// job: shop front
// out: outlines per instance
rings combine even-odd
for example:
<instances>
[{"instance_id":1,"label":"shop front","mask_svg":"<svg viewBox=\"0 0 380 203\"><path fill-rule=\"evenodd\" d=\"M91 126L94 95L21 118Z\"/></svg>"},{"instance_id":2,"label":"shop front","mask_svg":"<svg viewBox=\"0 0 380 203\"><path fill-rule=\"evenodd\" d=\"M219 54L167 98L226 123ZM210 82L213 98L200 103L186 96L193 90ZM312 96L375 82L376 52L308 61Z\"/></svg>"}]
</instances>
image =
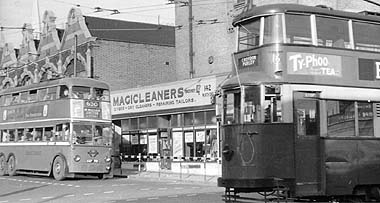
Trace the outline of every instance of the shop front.
<instances>
[{"instance_id":1,"label":"shop front","mask_svg":"<svg viewBox=\"0 0 380 203\"><path fill-rule=\"evenodd\" d=\"M186 174L211 175L220 175L221 166L220 165L219 135L218 124L216 105L213 98L216 90L216 77L207 77L183 81L180 81L152 86L111 92L113 121L118 130L119 138L116 143L123 158L123 164L133 169L152 171L163 171Z\"/></svg>"}]
</instances>

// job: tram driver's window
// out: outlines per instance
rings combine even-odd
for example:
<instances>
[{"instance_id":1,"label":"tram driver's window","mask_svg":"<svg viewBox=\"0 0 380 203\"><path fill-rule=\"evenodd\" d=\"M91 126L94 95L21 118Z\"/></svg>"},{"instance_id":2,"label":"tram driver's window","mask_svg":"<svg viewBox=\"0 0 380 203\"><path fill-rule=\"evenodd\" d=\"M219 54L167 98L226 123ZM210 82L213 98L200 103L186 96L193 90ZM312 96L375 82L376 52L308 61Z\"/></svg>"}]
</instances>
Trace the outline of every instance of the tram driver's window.
<instances>
[{"instance_id":1,"label":"tram driver's window","mask_svg":"<svg viewBox=\"0 0 380 203\"><path fill-rule=\"evenodd\" d=\"M227 124L230 124L239 123L240 115L240 106L241 96L240 92L233 92L225 94L224 99L224 109L225 121L223 121Z\"/></svg>"},{"instance_id":2,"label":"tram driver's window","mask_svg":"<svg viewBox=\"0 0 380 203\"><path fill-rule=\"evenodd\" d=\"M258 123L262 122L261 115L260 95L260 86L251 86L245 88L244 108L244 122L251 122Z\"/></svg>"},{"instance_id":3,"label":"tram driver's window","mask_svg":"<svg viewBox=\"0 0 380 203\"><path fill-rule=\"evenodd\" d=\"M264 119L264 123L280 122L282 121L282 117L281 98L281 91L280 86L276 85L269 85L265 86L265 95L263 107Z\"/></svg>"},{"instance_id":4,"label":"tram driver's window","mask_svg":"<svg viewBox=\"0 0 380 203\"><path fill-rule=\"evenodd\" d=\"M259 46L260 28L260 17L249 22L248 24L240 25L239 32L239 45L238 49L240 50L244 50L253 48Z\"/></svg>"}]
</instances>

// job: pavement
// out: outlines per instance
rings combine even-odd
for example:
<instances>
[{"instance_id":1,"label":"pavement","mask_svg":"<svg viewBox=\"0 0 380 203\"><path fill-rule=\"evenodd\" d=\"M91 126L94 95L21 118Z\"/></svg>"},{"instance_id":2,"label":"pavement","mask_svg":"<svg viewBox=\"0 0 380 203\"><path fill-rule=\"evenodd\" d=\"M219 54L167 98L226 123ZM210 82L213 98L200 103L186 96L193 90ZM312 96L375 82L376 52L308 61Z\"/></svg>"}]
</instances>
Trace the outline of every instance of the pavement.
<instances>
[{"instance_id":1,"label":"pavement","mask_svg":"<svg viewBox=\"0 0 380 203\"><path fill-rule=\"evenodd\" d=\"M176 173L169 171L141 171L139 172L138 170L121 168L117 168L115 169L114 170L114 176L117 177L131 178L138 179L146 180L147 179L168 180L190 182L201 184L206 184L217 185L217 176L211 176L192 174L184 174Z\"/></svg>"}]
</instances>

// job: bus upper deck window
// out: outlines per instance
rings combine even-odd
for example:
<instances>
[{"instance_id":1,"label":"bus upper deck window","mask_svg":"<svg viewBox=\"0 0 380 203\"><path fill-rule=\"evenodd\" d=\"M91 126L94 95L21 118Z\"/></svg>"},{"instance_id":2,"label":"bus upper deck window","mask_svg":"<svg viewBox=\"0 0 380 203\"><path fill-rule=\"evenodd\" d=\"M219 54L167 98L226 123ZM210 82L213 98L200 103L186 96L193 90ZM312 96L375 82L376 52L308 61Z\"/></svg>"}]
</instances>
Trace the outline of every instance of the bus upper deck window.
<instances>
[{"instance_id":1,"label":"bus upper deck window","mask_svg":"<svg viewBox=\"0 0 380 203\"><path fill-rule=\"evenodd\" d=\"M50 87L49 89L48 87L47 93L44 100L55 100L57 96L57 87Z\"/></svg>"},{"instance_id":2,"label":"bus upper deck window","mask_svg":"<svg viewBox=\"0 0 380 203\"><path fill-rule=\"evenodd\" d=\"M96 100L107 101L109 101L109 91L105 89L95 88L94 87L94 91Z\"/></svg>"},{"instance_id":3,"label":"bus upper deck window","mask_svg":"<svg viewBox=\"0 0 380 203\"><path fill-rule=\"evenodd\" d=\"M14 104L16 104L20 102L20 94L18 93L14 93L16 94L12 94L12 99L11 103Z\"/></svg>"},{"instance_id":4,"label":"bus upper deck window","mask_svg":"<svg viewBox=\"0 0 380 203\"><path fill-rule=\"evenodd\" d=\"M77 86L73 86L72 89L72 98L83 99L90 99L91 97L90 87Z\"/></svg>"},{"instance_id":5,"label":"bus upper deck window","mask_svg":"<svg viewBox=\"0 0 380 203\"><path fill-rule=\"evenodd\" d=\"M38 101L44 101L47 93L47 89L45 88L41 89L38 89L37 92Z\"/></svg>"},{"instance_id":6,"label":"bus upper deck window","mask_svg":"<svg viewBox=\"0 0 380 203\"><path fill-rule=\"evenodd\" d=\"M12 96L10 95L5 95L4 101L4 105L7 106L11 104L12 100Z\"/></svg>"},{"instance_id":7,"label":"bus upper deck window","mask_svg":"<svg viewBox=\"0 0 380 203\"><path fill-rule=\"evenodd\" d=\"M33 102L37 100L37 90L30 90L29 93L28 98L28 102Z\"/></svg>"},{"instance_id":8,"label":"bus upper deck window","mask_svg":"<svg viewBox=\"0 0 380 203\"><path fill-rule=\"evenodd\" d=\"M69 88L65 85L61 85L60 88L60 98L68 98L69 94Z\"/></svg>"}]
</instances>

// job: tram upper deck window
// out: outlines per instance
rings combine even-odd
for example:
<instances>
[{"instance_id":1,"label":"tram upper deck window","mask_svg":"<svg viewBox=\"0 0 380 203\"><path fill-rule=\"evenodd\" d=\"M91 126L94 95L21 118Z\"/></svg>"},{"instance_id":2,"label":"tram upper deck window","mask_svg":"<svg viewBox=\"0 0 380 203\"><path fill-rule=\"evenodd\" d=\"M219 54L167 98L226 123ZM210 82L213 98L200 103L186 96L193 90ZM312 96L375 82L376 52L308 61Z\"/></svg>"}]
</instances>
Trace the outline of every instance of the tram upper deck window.
<instances>
[{"instance_id":1,"label":"tram upper deck window","mask_svg":"<svg viewBox=\"0 0 380 203\"><path fill-rule=\"evenodd\" d=\"M311 26L310 21L310 16L308 15L299 15L287 14L286 16L285 14L286 30L286 43L303 44L312 44Z\"/></svg>"},{"instance_id":2,"label":"tram upper deck window","mask_svg":"<svg viewBox=\"0 0 380 203\"><path fill-rule=\"evenodd\" d=\"M275 43L282 43L283 41L283 27L282 14L276 14L278 15L274 15L265 17L264 24L264 31L263 42L264 44Z\"/></svg>"},{"instance_id":3,"label":"tram upper deck window","mask_svg":"<svg viewBox=\"0 0 380 203\"><path fill-rule=\"evenodd\" d=\"M240 106L241 96L240 92L229 92L224 95L224 123L227 124L231 124L240 123Z\"/></svg>"},{"instance_id":4,"label":"tram upper deck window","mask_svg":"<svg viewBox=\"0 0 380 203\"><path fill-rule=\"evenodd\" d=\"M353 24L353 33L355 45L355 49L360 50L364 50L371 51L380 52L380 43L378 35L379 32L380 34L380 24L373 24L362 22L355 22L355 21L351 24Z\"/></svg>"},{"instance_id":5,"label":"tram upper deck window","mask_svg":"<svg viewBox=\"0 0 380 203\"><path fill-rule=\"evenodd\" d=\"M259 46L260 28L260 18L258 18L251 21L248 24L240 25L239 32L239 45L238 49L240 50L244 50L252 48Z\"/></svg>"},{"instance_id":6,"label":"tram upper deck window","mask_svg":"<svg viewBox=\"0 0 380 203\"><path fill-rule=\"evenodd\" d=\"M329 18L317 16L316 19L317 35L318 41L318 45L321 46L333 47L342 48L351 48L350 44L349 35L348 20L337 19L333 18Z\"/></svg>"}]
</instances>

